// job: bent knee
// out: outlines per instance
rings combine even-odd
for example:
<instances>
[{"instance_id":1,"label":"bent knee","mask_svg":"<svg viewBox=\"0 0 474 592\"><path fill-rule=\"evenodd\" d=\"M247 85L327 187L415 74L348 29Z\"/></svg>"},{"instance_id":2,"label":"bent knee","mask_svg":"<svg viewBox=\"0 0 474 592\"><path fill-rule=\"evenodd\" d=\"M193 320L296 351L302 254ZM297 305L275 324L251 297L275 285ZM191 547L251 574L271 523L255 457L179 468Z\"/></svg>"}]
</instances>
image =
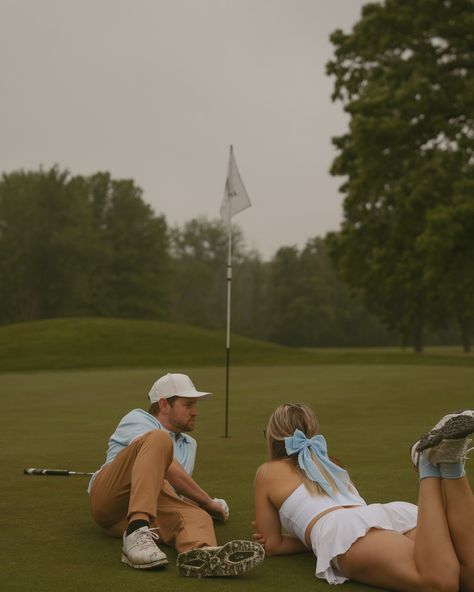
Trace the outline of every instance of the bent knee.
<instances>
[{"instance_id":1,"label":"bent knee","mask_svg":"<svg viewBox=\"0 0 474 592\"><path fill-rule=\"evenodd\" d=\"M170 436L166 430L159 429L155 429L147 433L144 437L148 442L157 446L161 448L163 447L167 448L174 447Z\"/></svg>"}]
</instances>

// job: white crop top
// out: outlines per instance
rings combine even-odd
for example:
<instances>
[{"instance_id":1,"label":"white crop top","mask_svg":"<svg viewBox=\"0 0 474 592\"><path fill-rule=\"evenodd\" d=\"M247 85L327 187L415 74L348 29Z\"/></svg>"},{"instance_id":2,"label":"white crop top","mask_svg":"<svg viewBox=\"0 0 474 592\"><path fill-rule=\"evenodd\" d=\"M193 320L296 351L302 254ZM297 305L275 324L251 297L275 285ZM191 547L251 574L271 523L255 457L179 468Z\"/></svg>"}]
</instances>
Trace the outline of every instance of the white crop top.
<instances>
[{"instance_id":1,"label":"white crop top","mask_svg":"<svg viewBox=\"0 0 474 592\"><path fill-rule=\"evenodd\" d=\"M292 535L297 537L302 543L306 545L305 538L305 532L308 525L312 519L322 512L336 506L362 506L367 504L354 487L354 493L348 494L343 494L339 493L335 495L335 499L325 494L311 494L302 483L283 503L279 510L280 521L285 531Z\"/></svg>"}]
</instances>

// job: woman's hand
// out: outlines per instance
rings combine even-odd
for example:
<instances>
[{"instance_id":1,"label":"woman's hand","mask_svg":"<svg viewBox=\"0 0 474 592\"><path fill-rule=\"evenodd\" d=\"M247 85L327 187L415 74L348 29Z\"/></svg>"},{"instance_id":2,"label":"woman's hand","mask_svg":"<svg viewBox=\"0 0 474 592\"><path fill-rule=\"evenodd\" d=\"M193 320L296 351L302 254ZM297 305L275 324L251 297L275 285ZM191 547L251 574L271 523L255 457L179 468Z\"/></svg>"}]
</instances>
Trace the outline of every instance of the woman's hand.
<instances>
[{"instance_id":1,"label":"woman's hand","mask_svg":"<svg viewBox=\"0 0 474 592\"><path fill-rule=\"evenodd\" d=\"M265 548L266 540L263 536L262 534L257 531L252 535L253 540L261 545ZM256 522L255 520L251 522L251 525L254 530L256 530Z\"/></svg>"}]
</instances>

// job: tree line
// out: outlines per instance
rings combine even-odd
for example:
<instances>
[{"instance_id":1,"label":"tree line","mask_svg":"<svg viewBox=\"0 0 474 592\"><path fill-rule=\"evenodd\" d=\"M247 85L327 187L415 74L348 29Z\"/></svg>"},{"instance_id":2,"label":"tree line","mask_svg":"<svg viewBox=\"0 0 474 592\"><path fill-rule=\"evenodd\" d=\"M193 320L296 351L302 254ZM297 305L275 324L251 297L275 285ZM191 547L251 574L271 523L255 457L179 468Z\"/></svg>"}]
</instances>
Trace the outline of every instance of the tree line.
<instances>
[{"instance_id":1,"label":"tree line","mask_svg":"<svg viewBox=\"0 0 474 592\"><path fill-rule=\"evenodd\" d=\"M219 220L193 219L180 226L170 227L163 215L157 215L144 200L140 188L131 180L116 180L104 171L88 177L75 175L54 167L49 170L16 171L3 175L0 182L0 323L70 316L103 316L162 320L224 330L226 314L227 231ZM302 249L292 246L281 247L270 261L263 261L258 252L247 249L242 231L236 226L233 232L233 287L232 330L240 334L294 346L329 346L382 345L398 342L396 334L388 332L378 320L367 312L362 302L339 277L323 238L311 238Z\"/></svg>"}]
</instances>

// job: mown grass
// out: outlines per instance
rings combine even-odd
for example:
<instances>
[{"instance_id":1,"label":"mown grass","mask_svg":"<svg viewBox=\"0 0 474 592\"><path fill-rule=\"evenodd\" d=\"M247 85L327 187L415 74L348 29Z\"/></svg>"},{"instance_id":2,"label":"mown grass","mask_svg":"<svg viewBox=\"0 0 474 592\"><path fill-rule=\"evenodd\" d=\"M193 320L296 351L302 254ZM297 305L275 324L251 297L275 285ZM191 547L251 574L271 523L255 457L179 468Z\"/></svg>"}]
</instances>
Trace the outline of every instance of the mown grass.
<instances>
[{"instance_id":1,"label":"mown grass","mask_svg":"<svg viewBox=\"0 0 474 592\"><path fill-rule=\"evenodd\" d=\"M141 367L216 366L225 364L225 336L223 332L211 331L194 327L167 323L124 319L96 318L71 318L48 320L0 326L0 372L53 369L124 367ZM382 348L349 349L345 348L309 349L291 348L234 335L232 339L232 365L260 365L357 364L452 365L474 367L474 355L461 354L460 348L429 348L424 354L414 354L410 349Z\"/></svg>"},{"instance_id":2,"label":"mown grass","mask_svg":"<svg viewBox=\"0 0 474 592\"><path fill-rule=\"evenodd\" d=\"M174 567L175 551L165 548L171 563L165 570L145 573L120 565L120 541L107 538L89 519L85 478L29 477L21 473L26 466L95 470L103 461L107 439L122 415L134 407L146 406L146 393L156 377L170 368L158 363L150 368L10 373L0 375L0 425L3 477L0 511L2 550L1 589L8 591L121 591L140 590L144 592L202 590L213 592L295 590L330 591L329 585L314 578L314 559L311 554L268 558L261 567L239 578L198 581L179 577ZM199 442L198 461L195 478L213 495L227 499L232 510L229 524L216 526L219 541L251 537L250 522L253 516L252 485L256 467L267 457L261 429L275 406L284 401L307 402L317 413L331 452L351 468L352 477L368 502L400 499L417 502L417 479L409 459L409 445L449 409L471 407L474 401L474 367L389 365L302 365L242 366L233 368L231 376L230 438L224 438L224 367L193 367L184 363L174 368L190 374L199 388L212 390L214 398L201 404L195 435ZM372 588L350 583L344 586L344 590L369 592Z\"/></svg>"}]
</instances>

